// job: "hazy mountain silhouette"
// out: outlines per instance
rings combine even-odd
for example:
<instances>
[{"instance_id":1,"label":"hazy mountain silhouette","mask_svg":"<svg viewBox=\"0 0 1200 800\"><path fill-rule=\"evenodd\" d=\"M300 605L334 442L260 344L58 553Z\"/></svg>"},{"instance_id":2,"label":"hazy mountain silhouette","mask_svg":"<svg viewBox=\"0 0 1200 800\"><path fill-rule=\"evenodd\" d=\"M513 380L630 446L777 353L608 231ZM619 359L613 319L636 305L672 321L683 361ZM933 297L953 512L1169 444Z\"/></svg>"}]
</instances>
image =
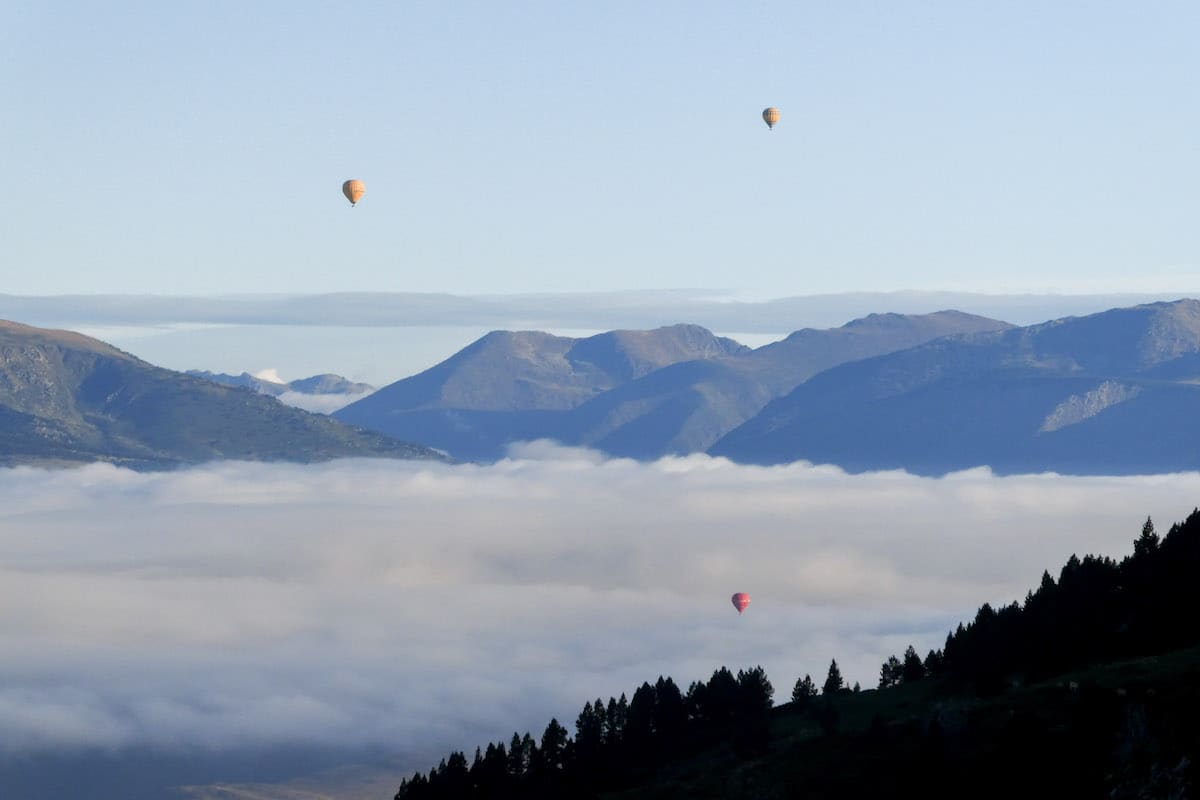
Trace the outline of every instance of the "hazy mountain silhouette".
<instances>
[{"instance_id":1,"label":"hazy mountain silhouette","mask_svg":"<svg viewBox=\"0 0 1200 800\"><path fill-rule=\"evenodd\" d=\"M154 366L95 339L67 331L42 329L0 320L0 464L85 462L103 460L141 467L161 467L223 458L304 461L356 456L443 458L435 451L339 423L327 417L304 412L253 391L231 387Z\"/></svg>"},{"instance_id":2,"label":"hazy mountain silhouette","mask_svg":"<svg viewBox=\"0 0 1200 800\"><path fill-rule=\"evenodd\" d=\"M646 331L616 331L580 340L533 332L492 332L430 370L390 385L334 414L337 418L403 438L419 440L463 458L487 460L502 457L507 443L543 437L596 447L615 455L652 458L665 454L701 451L760 410L765 404L821 370L848 361L909 347L948 334L1009 328L1006 323L951 311L925 315L875 314L833 330L799 330L783 341L753 350L689 324Z\"/></svg>"},{"instance_id":3,"label":"hazy mountain silhouette","mask_svg":"<svg viewBox=\"0 0 1200 800\"><path fill-rule=\"evenodd\" d=\"M480 459L499 458L508 442L559 435L562 414L611 389L678 362L721 358L751 351L733 340L718 337L698 326L676 325L648 331L614 331L580 339L535 332L493 331L427 371L391 384L335 413L335 418L402 438L412 436L459 457Z\"/></svg>"},{"instance_id":4,"label":"hazy mountain silhouette","mask_svg":"<svg viewBox=\"0 0 1200 800\"><path fill-rule=\"evenodd\" d=\"M741 462L780 463L800 459L837 464L853 471L900 468L927 475L983 465L1005 473L1049 470L1077 474L1128 474L1200 468L1200 322L1200 301L1184 300L1120 309L1000 332L944 338L908 350L835 367L802 384L715 444L709 451Z\"/></svg>"},{"instance_id":5,"label":"hazy mountain silhouette","mask_svg":"<svg viewBox=\"0 0 1200 800\"><path fill-rule=\"evenodd\" d=\"M290 391L305 394L361 394L373 391L375 387L369 384L351 381L343 376L327 373L286 382L273 381L244 372L239 375L212 372L204 370L188 370L186 374L225 385L249 388L264 394L278 396Z\"/></svg>"},{"instance_id":6,"label":"hazy mountain silhouette","mask_svg":"<svg viewBox=\"0 0 1200 800\"><path fill-rule=\"evenodd\" d=\"M816 374L838 364L903 349L949 334L1009 329L1009 324L952 310L923 315L874 314L834 329L796 331L782 341L720 359L686 362L669 366L605 393L580 406L563 423L557 435L566 442L594 446L613 455L643 458L703 451L728 432L760 411L766 404Z\"/></svg>"}]
</instances>

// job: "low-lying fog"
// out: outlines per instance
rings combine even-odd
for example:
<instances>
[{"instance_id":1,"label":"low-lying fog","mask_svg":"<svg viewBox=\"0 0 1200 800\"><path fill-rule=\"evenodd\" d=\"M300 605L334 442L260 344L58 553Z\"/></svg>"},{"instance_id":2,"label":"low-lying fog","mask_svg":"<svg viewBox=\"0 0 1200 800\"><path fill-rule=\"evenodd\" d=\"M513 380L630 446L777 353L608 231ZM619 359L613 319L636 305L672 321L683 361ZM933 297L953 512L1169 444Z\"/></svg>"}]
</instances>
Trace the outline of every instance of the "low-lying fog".
<instances>
[{"instance_id":1,"label":"low-lying fog","mask_svg":"<svg viewBox=\"0 0 1200 800\"><path fill-rule=\"evenodd\" d=\"M491 467L361 459L309 466L229 463L174 472L141 474L102 465L53 472L24 468L0 471L0 760L145 747L183 755L294 746L384 748L403 757L405 769L426 768L449 748L466 749L528 729L538 736L552 715L571 728L584 701L626 692L665 673L685 687L718 667L764 666L782 702L801 673L821 681L832 657L849 680L873 688L881 661L913 642L923 654L982 602L1011 602L1073 553L1125 554L1149 514L1163 532L1200 500L1200 474L1135 478L993 477L984 469L932 480L891 472L850 476L827 466L747 467L701 456L641 464L535 442ZM750 592L754 602L740 618L729 601L734 591Z\"/></svg>"}]
</instances>

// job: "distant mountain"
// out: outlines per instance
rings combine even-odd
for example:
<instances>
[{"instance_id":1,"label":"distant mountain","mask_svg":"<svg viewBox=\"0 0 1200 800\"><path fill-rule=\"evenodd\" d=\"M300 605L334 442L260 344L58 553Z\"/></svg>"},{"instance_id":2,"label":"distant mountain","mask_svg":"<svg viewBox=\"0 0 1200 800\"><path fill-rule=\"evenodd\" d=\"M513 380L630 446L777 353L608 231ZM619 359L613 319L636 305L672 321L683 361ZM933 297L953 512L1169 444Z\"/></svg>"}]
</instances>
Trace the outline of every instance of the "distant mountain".
<instances>
[{"instance_id":1,"label":"distant mountain","mask_svg":"<svg viewBox=\"0 0 1200 800\"><path fill-rule=\"evenodd\" d=\"M375 387L370 384L352 381L336 374L325 373L306 378L290 381L286 385L290 391L308 394L362 394L374 391Z\"/></svg>"},{"instance_id":2,"label":"distant mountain","mask_svg":"<svg viewBox=\"0 0 1200 800\"><path fill-rule=\"evenodd\" d=\"M1013 327L1006 323L951 310L922 315L873 314L835 329L797 331L781 341L725 358L674 364L598 396L579 407L560 423L559 439L575 444L586 444L615 455L639 458L704 451L728 432L760 411L770 400L785 393L816 374L838 364L911 347L947 335L1002 330Z\"/></svg>"},{"instance_id":3,"label":"distant mountain","mask_svg":"<svg viewBox=\"0 0 1200 800\"><path fill-rule=\"evenodd\" d=\"M0 320L0 464L85 462L103 460L138 467L161 467L226 458L257 460L313 461L352 456L444 458L429 448L398 441L283 405L272 397L156 367L99 341L73 332L37 328Z\"/></svg>"},{"instance_id":4,"label":"distant mountain","mask_svg":"<svg viewBox=\"0 0 1200 800\"><path fill-rule=\"evenodd\" d=\"M365 383L354 382L335 374L323 374L287 382L270 381L244 372L239 375L212 372L203 370L188 370L186 374L201 378L225 385L249 388L260 393L278 397L288 391L306 394L320 395L329 394L363 394L373 391L375 387Z\"/></svg>"},{"instance_id":5,"label":"distant mountain","mask_svg":"<svg viewBox=\"0 0 1200 800\"><path fill-rule=\"evenodd\" d=\"M461 458L488 460L501 457L510 442L547 437L569 444L586 444L614 454L645 458L704 449L780 395L826 367L911 346L943 335L1009 328L1007 323L950 311L920 316L874 315L830 331L800 330L783 341L754 350L693 325L679 325L648 331L616 331L580 340L534 332L492 332L432 369L390 385L334 414L336 418L403 438L419 439Z\"/></svg>"},{"instance_id":6,"label":"distant mountain","mask_svg":"<svg viewBox=\"0 0 1200 800\"><path fill-rule=\"evenodd\" d=\"M604 392L678 362L720 358L749 352L749 348L732 340L718 337L698 326L678 325L647 331L614 331L580 339L557 336L540 332L491 332L431 369L385 387L333 414L338 419L402 438L414 436L459 458L486 460L499 458L509 442L546 437L560 437L559 420L563 413Z\"/></svg>"},{"instance_id":7,"label":"distant mountain","mask_svg":"<svg viewBox=\"0 0 1200 800\"><path fill-rule=\"evenodd\" d=\"M762 412L717 442L709 451L745 463L782 463L800 459L837 464L854 471L899 468L931 475L985 464L1002 473L1050 470L1075 474L1123 474L1200 469L1200 301L1184 300L1133 307L998 332L940 339L918 347L829 369L769 404Z\"/></svg>"}]
</instances>

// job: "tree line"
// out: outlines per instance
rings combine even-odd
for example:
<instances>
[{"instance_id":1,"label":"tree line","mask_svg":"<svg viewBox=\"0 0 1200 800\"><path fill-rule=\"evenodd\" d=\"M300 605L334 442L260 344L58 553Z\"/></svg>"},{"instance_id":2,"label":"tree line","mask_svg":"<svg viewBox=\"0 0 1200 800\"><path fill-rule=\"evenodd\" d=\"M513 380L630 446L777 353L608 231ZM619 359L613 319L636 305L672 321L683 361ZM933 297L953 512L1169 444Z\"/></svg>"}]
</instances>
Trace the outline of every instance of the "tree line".
<instances>
[{"instance_id":1,"label":"tree line","mask_svg":"<svg viewBox=\"0 0 1200 800\"><path fill-rule=\"evenodd\" d=\"M985 602L972 620L949 632L943 648L930 650L923 659L911 644L900 657L893 655L880 666L879 690L933 677L971 686L983 697L1100 661L1160 653L1200 642L1200 509L1160 538L1148 517L1130 555L1118 562L1109 557L1072 555L1055 579L1045 571L1038 588L1017 602L996 609ZM537 741L528 732L476 749L473 759L455 751L426 774L419 772L402 782L394 800L585 797L635 784L665 764L726 740L736 755L753 756L767 751L774 689L761 666L732 673L726 666L715 670L708 682L693 682L684 693L669 676L642 685L631 696L587 702L575 721L574 736L554 718ZM811 714L827 735L838 732L837 695L861 691L858 684L848 688L834 659L820 688L807 673L796 681L791 694L792 710Z\"/></svg>"},{"instance_id":2,"label":"tree line","mask_svg":"<svg viewBox=\"0 0 1200 800\"><path fill-rule=\"evenodd\" d=\"M555 719L551 719L539 740L514 732L508 743L495 742L478 749L470 761L463 752L454 752L426 774L418 772L401 783L395 800L586 797L595 792L627 786L667 761L704 749L719 740L730 740L737 753L762 752L768 740L768 716L773 704L774 689L760 665L734 674L726 666L715 670L708 682L693 682L684 694L672 678L660 676L655 684L643 683L627 701L627 695L586 703L576 720L574 737Z\"/></svg>"},{"instance_id":3,"label":"tree line","mask_svg":"<svg viewBox=\"0 0 1200 800\"><path fill-rule=\"evenodd\" d=\"M943 676L971 683L980 695L993 695L1010 686L1037 681L1097 662L1165 652L1200 642L1200 521L1200 510L1195 510L1181 523L1176 523L1161 539L1148 517L1133 545L1133 552L1119 562L1104 556L1071 556L1055 578L1045 571L1036 590L1030 590L1022 603L1015 602L996 608L984 602L973 619L948 633L943 649L930 651L923 661L911 645L901 659L893 655L881 666L879 684L881 689L930 676Z\"/></svg>"}]
</instances>

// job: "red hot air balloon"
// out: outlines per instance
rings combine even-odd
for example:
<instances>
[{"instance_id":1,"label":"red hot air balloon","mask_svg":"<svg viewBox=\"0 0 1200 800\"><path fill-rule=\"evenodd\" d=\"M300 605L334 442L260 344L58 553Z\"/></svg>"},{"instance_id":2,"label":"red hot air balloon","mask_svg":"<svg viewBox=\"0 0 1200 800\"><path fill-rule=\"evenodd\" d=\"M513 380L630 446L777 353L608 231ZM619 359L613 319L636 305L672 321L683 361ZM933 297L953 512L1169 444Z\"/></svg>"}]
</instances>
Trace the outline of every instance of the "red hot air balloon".
<instances>
[{"instance_id":1,"label":"red hot air balloon","mask_svg":"<svg viewBox=\"0 0 1200 800\"><path fill-rule=\"evenodd\" d=\"M750 603L750 596L746 593L740 592L734 594L731 599L732 603L740 615L747 608Z\"/></svg>"}]
</instances>

